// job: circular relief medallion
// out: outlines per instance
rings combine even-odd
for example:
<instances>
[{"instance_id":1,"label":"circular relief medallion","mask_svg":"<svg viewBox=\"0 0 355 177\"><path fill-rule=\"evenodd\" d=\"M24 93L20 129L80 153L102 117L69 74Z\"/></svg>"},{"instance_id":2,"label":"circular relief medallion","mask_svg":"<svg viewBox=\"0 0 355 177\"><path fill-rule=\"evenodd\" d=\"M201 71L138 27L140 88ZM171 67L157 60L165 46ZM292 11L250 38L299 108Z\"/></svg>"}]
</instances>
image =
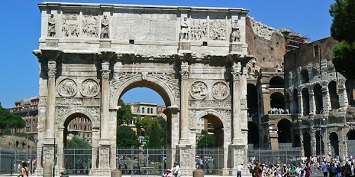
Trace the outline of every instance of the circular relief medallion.
<instances>
[{"instance_id":1,"label":"circular relief medallion","mask_svg":"<svg viewBox=\"0 0 355 177\"><path fill-rule=\"evenodd\" d=\"M208 93L207 86L204 82L200 81L195 81L197 82L192 83L190 91L191 96L196 99L204 99L207 95Z\"/></svg>"},{"instance_id":2,"label":"circular relief medallion","mask_svg":"<svg viewBox=\"0 0 355 177\"><path fill-rule=\"evenodd\" d=\"M97 82L95 80L91 79L87 79L83 81L81 87L81 94L84 96L88 97L92 97L96 96L99 92L99 86Z\"/></svg>"},{"instance_id":3,"label":"circular relief medallion","mask_svg":"<svg viewBox=\"0 0 355 177\"><path fill-rule=\"evenodd\" d=\"M229 94L229 89L227 85L223 82L215 82L217 83L213 84L212 89L212 96L216 99L225 99Z\"/></svg>"},{"instance_id":4,"label":"circular relief medallion","mask_svg":"<svg viewBox=\"0 0 355 177\"><path fill-rule=\"evenodd\" d=\"M71 79L66 79L62 80L59 84L57 89L58 93L62 96L68 96L66 97L74 96L76 94L77 90L77 86L75 82Z\"/></svg>"}]
</instances>

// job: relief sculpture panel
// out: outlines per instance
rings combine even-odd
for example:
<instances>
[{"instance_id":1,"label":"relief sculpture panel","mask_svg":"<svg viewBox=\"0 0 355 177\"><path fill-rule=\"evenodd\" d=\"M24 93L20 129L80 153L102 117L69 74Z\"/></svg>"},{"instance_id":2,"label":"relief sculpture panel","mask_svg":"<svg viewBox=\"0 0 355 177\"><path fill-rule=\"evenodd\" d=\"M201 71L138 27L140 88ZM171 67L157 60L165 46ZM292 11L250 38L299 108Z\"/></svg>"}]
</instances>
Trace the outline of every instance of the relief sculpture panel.
<instances>
[{"instance_id":1,"label":"relief sculpture panel","mask_svg":"<svg viewBox=\"0 0 355 177\"><path fill-rule=\"evenodd\" d=\"M88 15L84 15L83 17L82 24L82 32L83 36L88 37L92 37L97 38L99 33L99 29L98 24L99 26L99 20L97 16Z\"/></svg>"},{"instance_id":2,"label":"relief sculpture panel","mask_svg":"<svg viewBox=\"0 0 355 177\"><path fill-rule=\"evenodd\" d=\"M212 96L216 99L225 99L229 94L229 88L226 83L222 82L217 82L213 84L212 89Z\"/></svg>"},{"instance_id":3,"label":"relief sculpture panel","mask_svg":"<svg viewBox=\"0 0 355 177\"><path fill-rule=\"evenodd\" d=\"M78 37L79 35L79 15L74 13L72 14L64 14L62 17L62 27L63 37Z\"/></svg>"},{"instance_id":4,"label":"relief sculpture panel","mask_svg":"<svg viewBox=\"0 0 355 177\"><path fill-rule=\"evenodd\" d=\"M96 96L99 92L100 88L98 84L95 80L91 79L87 79L82 82L81 89L81 94L86 97L92 97Z\"/></svg>"},{"instance_id":5,"label":"relief sculpture panel","mask_svg":"<svg viewBox=\"0 0 355 177\"><path fill-rule=\"evenodd\" d=\"M57 91L59 95L66 97L70 97L75 95L77 91L77 86L75 82L71 79L65 79L63 80L58 84Z\"/></svg>"},{"instance_id":6,"label":"relief sculpture panel","mask_svg":"<svg viewBox=\"0 0 355 177\"><path fill-rule=\"evenodd\" d=\"M203 99L207 97L208 93L208 91L206 83L205 83L201 81L194 81L196 82L192 83L190 91L191 96L196 99Z\"/></svg>"},{"instance_id":7,"label":"relief sculpture panel","mask_svg":"<svg viewBox=\"0 0 355 177\"><path fill-rule=\"evenodd\" d=\"M208 26L207 22L206 17L200 17L202 18L194 17L194 18L190 20L192 21L191 28L191 40L207 40L207 32Z\"/></svg>"},{"instance_id":8,"label":"relief sculpture panel","mask_svg":"<svg viewBox=\"0 0 355 177\"><path fill-rule=\"evenodd\" d=\"M226 39L226 23L225 19L210 19L209 24L209 36L210 40L220 40L225 41Z\"/></svg>"}]
</instances>

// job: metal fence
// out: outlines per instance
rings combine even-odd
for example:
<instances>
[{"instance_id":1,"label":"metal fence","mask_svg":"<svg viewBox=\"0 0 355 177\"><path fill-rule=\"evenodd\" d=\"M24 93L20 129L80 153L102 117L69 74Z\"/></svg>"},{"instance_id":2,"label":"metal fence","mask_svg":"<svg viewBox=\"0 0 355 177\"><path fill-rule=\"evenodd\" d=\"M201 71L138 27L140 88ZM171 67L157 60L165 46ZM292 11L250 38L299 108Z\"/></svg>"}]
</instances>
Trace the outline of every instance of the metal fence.
<instances>
[{"instance_id":1,"label":"metal fence","mask_svg":"<svg viewBox=\"0 0 355 177\"><path fill-rule=\"evenodd\" d=\"M117 149L115 158L117 167L123 174L130 175L162 175L166 169L171 167L171 164L167 164L167 155L172 154L172 151L176 151L176 159L178 160L185 157L179 157L180 152L173 149L159 148L161 149L151 149L141 148L137 149L131 148L126 149ZM97 167L99 156L94 163L93 161L92 156L92 149L63 149L65 150L56 152L64 152L64 166L69 175L88 175L93 163ZM199 168L204 170L206 175L219 175L224 165L224 158L225 152L230 156L232 152L226 152L229 150L223 148L211 149L191 149L191 151L195 151L196 157L195 156L194 169ZM18 165L25 159L28 163L32 173L36 170L36 158L38 158L35 150L25 152L16 150L0 149L0 174L18 174L21 166ZM249 159L253 159L265 163L289 163L297 160L300 156L300 151L294 150L281 150L277 151L265 150L257 150L249 149L248 154ZM231 164L231 160L226 163Z\"/></svg>"},{"instance_id":2,"label":"metal fence","mask_svg":"<svg viewBox=\"0 0 355 177\"><path fill-rule=\"evenodd\" d=\"M0 148L0 174L8 174L12 175L13 174L18 174L20 173L21 165L22 161L26 161L28 164L29 170L30 168L32 172L34 168L32 164L32 159L36 159L37 154L36 150L32 149L30 150L6 149Z\"/></svg>"}]
</instances>

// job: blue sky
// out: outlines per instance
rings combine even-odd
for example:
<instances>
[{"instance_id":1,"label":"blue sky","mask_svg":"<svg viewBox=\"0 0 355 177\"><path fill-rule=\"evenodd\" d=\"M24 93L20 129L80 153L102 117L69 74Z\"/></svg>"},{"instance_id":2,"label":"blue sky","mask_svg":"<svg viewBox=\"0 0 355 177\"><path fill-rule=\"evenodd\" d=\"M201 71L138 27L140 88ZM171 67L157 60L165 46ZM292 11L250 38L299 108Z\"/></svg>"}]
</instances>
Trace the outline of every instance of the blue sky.
<instances>
[{"instance_id":1,"label":"blue sky","mask_svg":"<svg viewBox=\"0 0 355 177\"><path fill-rule=\"evenodd\" d=\"M5 108L9 108L14 106L14 102L26 98L32 97L38 95L39 79L39 64L36 57L32 53L33 50L38 49L38 40L40 36L40 12L37 4L44 1L30 0L10 0L1 2L0 11L0 16L3 18L0 26L0 47L1 53L0 57L1 61L0 68L0 101ZM67 0L65 1L57 0L53 2L81 2L92 3L137 4L187 6L222 7L241 8L250 9L249 15L255 18L256 20L275 28L287 28L292 31L300 33L308 37L312 40L318 40L330 36L329 30L332 19L329 14L329 7L336 0L298 0L294 1L288 0L190 0L180 0L176 1L168 0L88 0ZM155 102L159 104L164 104L160 96L155 92L149 89L141 88L136 88L127 92L122 98L126 103L142 101L147 102Z\"/></svg>"}]
</instances>

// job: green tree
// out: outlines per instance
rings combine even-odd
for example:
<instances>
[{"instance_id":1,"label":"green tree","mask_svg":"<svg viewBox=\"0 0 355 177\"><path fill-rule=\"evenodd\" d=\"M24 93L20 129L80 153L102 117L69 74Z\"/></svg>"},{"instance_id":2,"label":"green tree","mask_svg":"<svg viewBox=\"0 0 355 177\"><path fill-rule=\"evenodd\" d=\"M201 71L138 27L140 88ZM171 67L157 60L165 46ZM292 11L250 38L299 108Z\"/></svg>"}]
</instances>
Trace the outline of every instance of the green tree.
<instances>
[{"instance_id":1,"label":"green tree","mask_svg":"<svg viewBox=\"0 0 355 177\"><path fill-rule=\"evenodd\" d=\"M335 46L333 50L334 56L333 63L336 71L341 73L345 77L348 79L355 79L355 71L352 67L354 66L355 62L355 32L354 34L355 28L355 0L336 0L335 4L332 4L329 11L331 16L333 17L333 22L330 29L332 37L340 42L337 46Z\"/></svg>"},{"instance_id":2,"label":"green tree","mask_svg":"<svg viewBox=\"0 0 355 177\"><path fill-rule=\"evenodd\" d=\"M118 126L117 129L117 148L127 148L132 146L137 147L141 146L140 145L140 142L139 142L135 132L129 127L127 126Z\"/></svg>"},{"instance_id":3,"label":"green tree","mask_svg":"<svg viewBox=\"0 0 355 177\"><path fill-rule=\"evenodd\" d=\"M157 117L157 118L149 116L145 116L139 123L143 128L145 131L145 139L147 140L146 147L153 148L158 148L166 145L166 121L161 117Z\"/></svg>"},{"instance_id":4,"label":"green tree","mask_svg":"<svg viewBox=\"0 0 355 177\"><path fill-rule=\"evenodd\" d=\"M2 108L0 105L0 130L2 131L6 129L19 128L24 128L26 124L26 123L22 118L22 117L12 114L8 109Z\"/></svg>"},{"instance_id":5,"label":"green tree","mask_svg":"<svg viewBox=\"0 0 355 177\"><path fill-rule=\"evenodd\" d=\"M206 130L202 130L201 133L202 134L197 143L197 148L212 148L216 146L215 143L215 139L214 135L208 134L208 131Z\"/></svg>"},{"instance_id":6,"label":"green tree","mask_svg":"<svg viewBox=\"0 0 355 177\"><path fill-rule=\"evenodd\" d=\"M128 123L127 124L131 121L132 121L133 117L132 113L131 108L129 105L124 103L123 100L120 99L118 102L118 106L122 106L121 107L119 110L117 115L118 125L120 125L124 123Z\"/></svg>"}]
</instances>

